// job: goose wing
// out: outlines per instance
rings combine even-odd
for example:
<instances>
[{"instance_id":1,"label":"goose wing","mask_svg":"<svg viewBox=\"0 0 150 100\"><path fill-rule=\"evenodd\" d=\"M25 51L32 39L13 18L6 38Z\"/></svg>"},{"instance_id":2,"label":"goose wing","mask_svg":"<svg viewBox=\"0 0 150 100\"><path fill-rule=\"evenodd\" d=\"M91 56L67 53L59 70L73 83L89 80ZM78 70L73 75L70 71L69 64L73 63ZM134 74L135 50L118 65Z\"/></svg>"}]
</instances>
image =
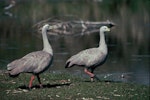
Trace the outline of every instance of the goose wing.
<instances>
[{"instance_id":1,"label":"goose wing","mask_svg":"<svg viewBox=\"0 0 150 100\"><path fill-rule=\"evenodd\" d=\"M99 62L100 64L102 60L103 62L103 58L104 60L106 56L107 55L98 50L98 48L90 48L92 49L87 49L83 51L82 51L77 54L73 56L69 59L68 59L66 63L70 63L68 65L68 67L74 66L72 65L87 66L88 67L99 64Z\"/></svg>"},{"instance_id":2,"label":"goose wing","mask_svg":"<svg viewBox=\"0 0 150 100\"><path fill-rule=\"evenodd\" d=\"M17 74L22 72L26 72L39 73L43 71L43 69L44 71L46 67L50 64L52 59L52 55L49 54L49 53L42 51L36 51L38 52L33 52L28 54L20 59L18 59L14 61L7 65L7 68L10 72L11 70L13 74Z\"/></svg>"}]
</instances>

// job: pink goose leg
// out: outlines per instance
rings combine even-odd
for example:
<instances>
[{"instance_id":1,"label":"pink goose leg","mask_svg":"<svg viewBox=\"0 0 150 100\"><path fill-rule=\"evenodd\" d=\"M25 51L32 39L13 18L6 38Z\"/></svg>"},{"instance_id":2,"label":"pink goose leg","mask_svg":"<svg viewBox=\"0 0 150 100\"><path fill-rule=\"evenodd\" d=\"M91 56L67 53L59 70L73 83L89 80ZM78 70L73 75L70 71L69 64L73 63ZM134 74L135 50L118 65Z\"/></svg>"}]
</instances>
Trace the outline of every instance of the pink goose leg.
<instances>
[{"instance_id":1,"label":"pink goose leg","mask_svg":"<svg viewBox=\"0 0 150 100\"><path fill-rule=\"evenodd\" d=\"M95 75L89 71L88 71L86 67L84 70L84 72L90 76L91 78L92 83L94 80L95 79L93 79Z\"/></svg>"},{"instance_id":2,"label":"pink goose leg","mask_svg":"<svg viewBox=\"0 0 150 100\"><path fill-rule=\"evenodd\" d=\"M33 80L35 79L35 76L33 74L30 79L29 86L30 90L31 89Z\"/></svg>"}]
</instances>

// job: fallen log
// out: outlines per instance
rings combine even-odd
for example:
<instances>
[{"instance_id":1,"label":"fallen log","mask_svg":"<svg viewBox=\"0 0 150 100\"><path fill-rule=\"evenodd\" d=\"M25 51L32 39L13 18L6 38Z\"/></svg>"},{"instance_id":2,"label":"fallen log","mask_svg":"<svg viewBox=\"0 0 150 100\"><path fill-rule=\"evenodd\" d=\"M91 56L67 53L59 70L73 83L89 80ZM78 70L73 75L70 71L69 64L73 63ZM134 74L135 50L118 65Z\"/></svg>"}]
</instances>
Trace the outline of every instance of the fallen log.
<instances>
[{"instance_id":1,"label":"fallen log","mask_svg":"<svg viewBox=\"0 0 150 100\"><path fill-rule=\"evenodd\" d=\"M100 27L106 25L104 26L108 26L110 28L114 26L115 24L112 22L108 20L107 21L97 22L88 21L84 21L80 19L71 19L66 17L65 21L63 17L63 19L56 17L58 18L49 18L45 20L39 22L32 27L39 33L41 33L41 29L44 24L50 24L53 28L53 29L48 31L48 34L51 35L63 35L82 34L82 35L84 34L88 34L98 32Z\"/></svg>"}]
</instances>

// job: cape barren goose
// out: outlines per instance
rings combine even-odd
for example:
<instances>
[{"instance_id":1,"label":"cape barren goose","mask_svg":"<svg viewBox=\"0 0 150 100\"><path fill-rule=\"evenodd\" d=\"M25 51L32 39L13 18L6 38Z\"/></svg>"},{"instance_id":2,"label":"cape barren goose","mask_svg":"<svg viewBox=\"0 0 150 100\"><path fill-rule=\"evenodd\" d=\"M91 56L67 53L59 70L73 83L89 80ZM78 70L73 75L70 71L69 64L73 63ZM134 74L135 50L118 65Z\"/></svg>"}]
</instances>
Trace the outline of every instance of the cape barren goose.
<instances>
[{"instance_id":1,"label":"cape barren goose","mask_svg":"<svg viewBox=\"0 0 150 100\"><path fill-rule=\"evenodd\" d=\"M105 37L104 32L110 31L110 29L106 26L102 26L100 29L100 38L99 47L87 49L82 51L77 54L73 56L67 60L65 68L69 68L74 66L75 65L84 67L84 72L90 76L91 77L91 81L95 80L93 79L95 78L99 80L93 72L95 68L101 65L105 62L106 59L108 54L107 45L105 41Z\"/></svg>"},{"instance_id":2,"label":"cape barren goose","mask_svg":"<svg viewBox=\"0 0 150 100\"><path fill-rule=\"evenodd\" d=\"M33 75L31 77L29 84L29 85L30 90L32 86L32 82L35 78L36 75L40 86L41 88L42 86L39 75L40 74L46 70L48 69L52 62L53 56L53 51L51 46L48 40L47 35L47 30L52 28L52 26L50 26L47 24L43 26L42 31L43 44L44 46L43 50L39 51L32 52L19 59L17 59L7 65L7 70L9 71L9 75L12 77L16 77L17 76L21 73L32 73Z\"/></svg>"}]
</instances>

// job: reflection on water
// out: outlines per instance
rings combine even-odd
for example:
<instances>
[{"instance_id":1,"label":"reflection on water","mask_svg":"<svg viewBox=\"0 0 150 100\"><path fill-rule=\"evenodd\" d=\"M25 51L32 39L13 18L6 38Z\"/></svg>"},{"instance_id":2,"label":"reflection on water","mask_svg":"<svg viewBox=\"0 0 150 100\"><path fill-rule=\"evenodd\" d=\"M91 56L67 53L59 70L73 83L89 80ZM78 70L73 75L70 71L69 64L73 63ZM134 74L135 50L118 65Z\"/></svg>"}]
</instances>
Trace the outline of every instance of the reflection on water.
<instances>
[{"instance_id":1,"label":"reflection on water","mask_svg":"<svg viewBox=\"0 0 150 100\"><path fill-rule=\"evenodd\" d=\"M24 1L16 0L16 6L9 10L14 16L9 16L5 15L2 4L5 5L4 2L0 4L0 58L0 69L6 69L6 65L13 60L21 57L30 52L42 49L42 42L41 35L33 32L32 26L38 22L45 19L49 18L53 16L68 15L74 15L86 21L99 21L109 20L114 22L118 25L111 29L111 32L106 34L106 40L108 45L109 51L109 55L106 63L102 66L96 69L95 73L102 77L110 78L114 80L120 79L125 82L132 82L149 85L149 63L150 53L149 46L150 20L149 11L150 13L149 4L148 6L149 1L138 0L133 2L133 0L124 0L120 1L116 0L104 0L101 2L94 2L86 0L86 2L83 0L78 1L64 0L60 2L52 0L47 1L45 0L28 0ZM89 48L98 46L99 40L99 33L94 33L86 35L79 36L53 36L49 35L49 39L54 51L54 60L53 65L50 70L71 72L84 77L85 74L82 74L82 68L76 67L75 68L64 70L65 61L71 56L82 50ZM119 78L123 75L126 78Z\"/></svg>"}]
</instances>

